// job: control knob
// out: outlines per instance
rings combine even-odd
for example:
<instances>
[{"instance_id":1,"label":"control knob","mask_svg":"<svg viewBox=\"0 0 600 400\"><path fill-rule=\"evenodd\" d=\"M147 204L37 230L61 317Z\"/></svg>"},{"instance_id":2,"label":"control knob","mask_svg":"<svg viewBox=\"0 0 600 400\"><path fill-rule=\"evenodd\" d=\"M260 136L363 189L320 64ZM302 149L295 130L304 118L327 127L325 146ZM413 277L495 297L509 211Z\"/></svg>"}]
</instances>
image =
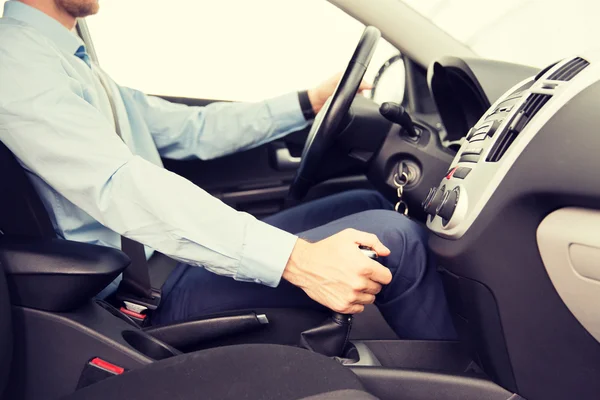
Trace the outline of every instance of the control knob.
<instances>
[{"instance_id":1,"label":"control knob","mask_svg":"<svg viewBox=\"0 0 600 400\"><path fill-rule=\"evenodd\" d=\"M441 203L437 209L437 213L444 221L444 225L448 223L452 217L456 209L457 202L459 197L459 189L455 188L454 190L446 192L443 199Z\"/></svg>"},{"instance_id":2,"label":"control knob","mask_svg":"<svg viewBox=\"0 0 600 400\"><path fill-rule=\"evenodd\" d=\"M430 190L425 200L423 201L422 206L425 212L433 217L436 215L436 210L440 205L443 199L445 190L445 186L441 187L443 188L438 189L434 187L430 189Z\"/></svg>"}]
</instances>

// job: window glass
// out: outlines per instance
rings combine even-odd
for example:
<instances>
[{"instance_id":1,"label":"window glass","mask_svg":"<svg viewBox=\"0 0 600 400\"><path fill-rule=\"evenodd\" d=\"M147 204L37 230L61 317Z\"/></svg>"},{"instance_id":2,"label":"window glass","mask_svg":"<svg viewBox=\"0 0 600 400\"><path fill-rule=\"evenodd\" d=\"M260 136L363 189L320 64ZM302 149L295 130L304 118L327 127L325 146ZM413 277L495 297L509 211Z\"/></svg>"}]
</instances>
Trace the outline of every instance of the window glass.
<instances>
[{"instance_id":1,"label":"window glass","mask_svg":"<svg viewBox=\"0 0 600 400\"><path fill-rule=\"evenodd\" d=\"M100 64L118 83L153 94L214 99L251 101L260 100L290 91L309 88L345 68L364 28L362 24L325 0L168 0L103 0L99 14L87 19ZM399 52L382 38L367 75L371 82L379 67L388 59Z\"/></svg>"},{"instance_id":2,"label":"window glass","mask_svg":"<svg viewBox=\"0 0 600 400\"><path fill-rule=\"evenodd\" d=\"M458 40L470 47L478 54L484 57L541 67L586 49L598 46L596 42L600 36L600 25L597 20L600 13L600 3L596 0L505 0L501 1L491 0L402 0Z\"/></svg>"}]
</instances>

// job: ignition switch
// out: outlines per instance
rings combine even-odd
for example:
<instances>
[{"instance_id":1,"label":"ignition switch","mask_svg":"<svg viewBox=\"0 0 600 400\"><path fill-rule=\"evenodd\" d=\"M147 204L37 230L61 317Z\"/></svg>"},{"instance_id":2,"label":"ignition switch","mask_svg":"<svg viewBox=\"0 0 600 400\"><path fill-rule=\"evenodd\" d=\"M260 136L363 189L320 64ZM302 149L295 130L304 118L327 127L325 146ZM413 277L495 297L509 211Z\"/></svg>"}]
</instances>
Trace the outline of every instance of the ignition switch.
<instances>
[{"instance_id":1,"label":"ignition switch","mask_svg":"<svg viewBox=\"0 0 600 400\"><path fill-rule=\"evenodd\" d=\"M393 178L397 187L399 185L404 186L408 186L416 182L420 179L421 173L420 169L417 164L411 161L403 161L397 164L397 169L395 173Z\"/></svg>"}]
</instances>

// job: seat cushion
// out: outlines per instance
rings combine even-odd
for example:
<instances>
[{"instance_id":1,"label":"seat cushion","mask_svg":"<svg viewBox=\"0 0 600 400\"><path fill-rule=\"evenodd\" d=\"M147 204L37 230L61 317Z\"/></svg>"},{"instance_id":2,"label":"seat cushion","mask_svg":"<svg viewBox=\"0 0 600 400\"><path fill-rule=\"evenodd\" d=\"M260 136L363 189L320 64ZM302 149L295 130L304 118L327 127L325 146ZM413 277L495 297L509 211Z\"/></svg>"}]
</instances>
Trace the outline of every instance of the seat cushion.
<instances>
[{"instance_id":1,"label":"seat cushion","mask_svg":"<svg viewBox=\"0 0 600 400\"><path fill-rule=\"evenodd\" d=\"M367 393L362 391L352 390L343 390L337 391L324 393L302 399L303 400L378 400L377 398Z\"/></svg>"},{"instance_id":2,"label":"seat cushion","mask_svg":"<svg viewBox=\"0 0 600 400\"><path fill-rule=\"evenodd\" d=\"M320 394L342 390L364 390L356 376L347 368L332 359L298 348L276 345L240 345L211 349L170 358L105 380L78 391L63 400L177 400L216 399L220 400L233 399L239 400L300 399Z\"/></svg>"}]
</instances>

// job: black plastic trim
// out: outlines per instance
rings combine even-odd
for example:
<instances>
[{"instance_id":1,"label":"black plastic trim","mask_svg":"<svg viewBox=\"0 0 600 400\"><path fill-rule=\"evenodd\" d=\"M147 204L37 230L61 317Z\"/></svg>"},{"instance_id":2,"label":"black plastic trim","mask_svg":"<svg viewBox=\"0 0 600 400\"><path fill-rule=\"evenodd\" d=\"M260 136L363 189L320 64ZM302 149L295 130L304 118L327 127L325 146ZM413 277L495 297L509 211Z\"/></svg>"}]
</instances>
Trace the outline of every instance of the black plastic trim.
<instances>
[{"instance_id":1,"label":"black plastic trim","mask_svg":"<svg viewBox=\"0 0 600 400\"><path fill-rule=\"evenodd\" d=\"M410 370L392 369L372 367L349 367L357 375L367 390L369 392L382 400L453 400L457 399L466 400L508 400L514 395L491 381L479 377L454 375Z\"/></svg>"},{"instance_id":2,"label":"black plastic trim","mask_svg":"<svg viewBox=\"0 0 600 400\"><path fill-rule=\"evenodd\" d=\"M118 276L130 263L129 258L122 252L113 248L57 239L30 240L4 237L0 241L0 261L6 273L12 304L43 310L59 312L75 309L98 293Z\"/></svg>"},{"instance_id":3,"label":"black plastic trim","mask_svg":"<svg viewBox=\"0 0 600 400\"><path fill-rule=\"evenodd\" d=\"M456 374L463 373L468 370L472 362L471 358L467 355L460 342L446 341L391 340L366 340L364 341L353 341L352 344L364 344L379 362L381 366L388 368L396 368Z\"/></svg>"},{"instance_id":4,"label":"black plastic trim","mask_svg":"<svg viewBox=\"0 0 600 400\"><path fill-rule=\"evenodd\" d=\"M442 57L431 65L428 71L428 80L430 89L447 132L447 140L457 140L462 138L496 100L519 81L535 75L539 69L517 64L483 59L470 58Z\"/></svg>"}]
</instances>

